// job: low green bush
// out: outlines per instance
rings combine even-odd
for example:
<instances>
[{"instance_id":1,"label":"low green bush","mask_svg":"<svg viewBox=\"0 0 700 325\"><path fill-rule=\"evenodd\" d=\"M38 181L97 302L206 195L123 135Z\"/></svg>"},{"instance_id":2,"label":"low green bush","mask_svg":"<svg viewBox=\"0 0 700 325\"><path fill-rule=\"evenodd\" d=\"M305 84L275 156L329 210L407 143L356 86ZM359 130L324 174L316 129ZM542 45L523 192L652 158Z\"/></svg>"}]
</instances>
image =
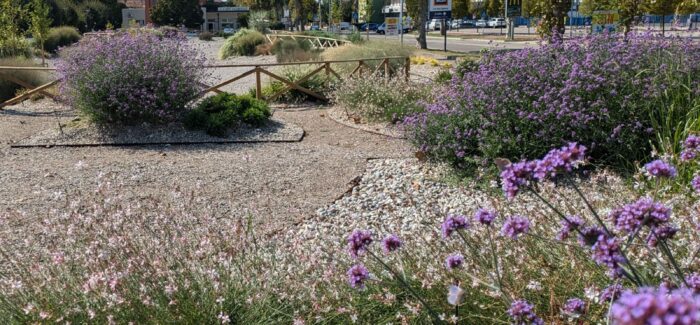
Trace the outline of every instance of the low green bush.
<instances>
[{"instance_id":1,"label":"low green bush","mask_svg":"<svg viewBox=\"0 0 700 325\"><path fill-rule=\"evenodd\" d=\"M281 39L274 43L272 47L271 52L277 56L277 62L297 62L314 60L319 57L320 52L312 48L311 44L308 39Z\"/></svg>"},{"instance_id":2,"label":"low green bush","mask_svg":"<svg viewBox=\"0 0 700 325\"><path fill-rule=\"evenodd\" d=\"M452 80L452 73L447 69L442 68L444 69L440 69L436 76L434 80L437 84L446 84Z\"/></svg>"},{"instance_id":3,"label":"low green bush","mask_svg":"<svg viewBox=\"0 0 700 325\"><path fill-rule=\"evenodd\" d=\"M347 40L348 40L355 44L361 44L365 42L366 40L362 35L360 32L355 31L348 35L347 36Z\"/></svg>"},{"instance_id":4,"label":"low green bush","mask_svg":"<svg viewBox=\"0 0 700 325\"><path fill-rule=\"evenodd\" d=\"M20 70L10 71L4 70L0 72L0 103L16 96L18 92L24 88L19 85L4 79L2 75L7 75L15 78L34 86L38 86L48 82L45 72L40 71ZM21 56L19 57L0 58L0 66L28 66L26 67L35 66L41 66L30 59Z\"/></svg>"},{"instance_id":5,"label":"low green bush","mask_svg":"<svg viewBox=\"0 0 700 325\"><path fill-rule=\"evenodd\" d=\"M206 32L206 31L199 34L198 35L199 40L208 41L212 41L214 35L210 32Z\"/></svg>"},{"instance_id":6,"label":"low green bush","mask_svg":"<svg viewBox=\"0 0 700 325\"><path fill-rule=\"evenodd\" d=\"M222 93L211 97L205 98L197 107L186 114L184 124L188 129L203 130L210 135L222 137L226 135L229 129L235 127L241 123L257 126L264 124L271 117L271 112L268 105L263 101L254 98L248 95L239 96L234 94L226 93Z\"/></svg>"},{"instance_id":7,"label":"low green bush","mask_svg":"<svg viewBox=\"0 0 700 325\"><path fill-rule=\"evenodd\" d=\"M478 70L479 68L479 63L477 60L469 58L463 58L457 62L457 64L455 67L454 72L460 79L463 78L466 73L470 73Z\"/></svg>"},{"instance_id":8,"label":"low green bush","mask_svg":"<svg viewBox=\"0 0 700 325\"><path fill-rule=\"evenodd\" d=\"M44 43L44 51L51 53L56 53L60 47L68 46L73 44L79 41L81 37L79 32L75 27L67 26L63 26L59 27L51 28Z\"/></svg>"},{"instance_id":9,"label":"low green bush","mask_svg":"<svg viewBox=\"0 0 700 325\"><path fill-rule=\"evenodd\" d=\"M241 55L249 56L254 55L257 46L265 42L265 38L263 34L257 31L243 28L241 29L232 36L226 39L222 47L220 48L219 55L221 59L225 59L229 57Z\"/></svg>"},{"instance_id":10,"label":"low green bush","mask_svg":"<svg viewBox=\"0 0 700 325\"><path fill-rule=\"evenodd\" d=\"M0 37L0 58L17 57L21 56L22 57L28 58L32 57L33 52L31 47L29 43L22 37L17 37L11 36L6 38Z\"/></svg>"},{"instance_id":11,"label":"low green bush","mask_svg":"<svg viewBox=\"0 0 700 325\"><path fill-rule=\"evenodd\" d=\"M330 82L329 77L322 73L318 73L299 84L300 86L310 90L321 95L325 95L329 90L328 82ZM315 101L318 99L296 89L291 89L274 99L279 102L283 102L298 103L306 101ZM282 71L281 76L293 82L295 82L311 72L311 68L307 67L303 68L297 67L288 67ZM262 94L264 97L268 97L285 88L286 84L278 81L274 81L262 88ZM251 89L251 94L255 94L255 89Z\"/></svg>"},{"instance_id":12,"label":"low green bush","mask_svg":"<svg viewBox=\"0 0 700 325\"><path fill-rule=\"evenodd\" d=\"M405 116L418 113L423 110L425 103L432 101L432 89L429 85L406 82L402 80L388 80L378 77L364 78L350 79L342 83L337 84L334 88L332 96L335 102L347 110L350 114L355 115L366 121L373 122L377 121L395 123L403 120Z\"/></svg>"}]
</instances>

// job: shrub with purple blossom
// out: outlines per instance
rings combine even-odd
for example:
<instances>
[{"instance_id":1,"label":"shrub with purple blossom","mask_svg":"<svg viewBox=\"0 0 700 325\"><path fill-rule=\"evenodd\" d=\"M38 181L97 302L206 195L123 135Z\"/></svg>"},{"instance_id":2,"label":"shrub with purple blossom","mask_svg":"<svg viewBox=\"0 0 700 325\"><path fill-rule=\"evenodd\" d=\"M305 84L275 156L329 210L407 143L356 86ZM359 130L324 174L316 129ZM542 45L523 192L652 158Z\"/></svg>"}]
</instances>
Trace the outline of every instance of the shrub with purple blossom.
<instances>
[{"instance_id":1,"label":"shrub with purple blossom","mask_svg":"<svg viewBox=\"0 0 700 325\"><path fill-rule=\"evenodd\" d=\"M676 176L677 172L675 168L669 164L662 160L655 160L648 163L644 165L644 170L649 177L664 178L672 178Z\"/></svg>"},{"instance_id":2,"label":"shrub with purple blossom","mask_svg":"<svg viewBox=\"0 0 700 325\"><path fill-rule=\"evenodd\" d=\"M106 37L85 38L76 46L63 51L62 58L57 65L58 73L62 81L61 88L62 96L75 108L95 122L132 124L142 122L162 123L176 120L180 118L201 89L198 83L204 79L206 74L201 67L205 62L204 56L187 43L185 36L162 37L146 32L135 33L119 33Z\"/></svg>"},{"instance_id":3,"label":"shrub with purple blossom","mask_svg":"<svg viewBox=\"0 0 700 325\"><path fill-rule=\"evenodd\" d=\"M687 38L660 38L645 34L629 34L625 40L620 35L597 35L566 42L557 41L538 47L517 51L487 55L476 71L465 74L463 79L455 78L444 94L426 108L426 112L410 116L404 120L409 138L417 147L433 158L450 162L459 167L483 159L506 158L514 161L541 156L551 148L573 141L590 144L590 157L597 161L621 167L632 166L631 162L647 160L652 144L661 149L665 147L648 139L674 139L666 135L686 125L686 118L700 107L700 44ZM542 177L550 166L543 166Z\"/></svg>"},{"instance_id":4,"label":"shrub with purple blossom","mask_svg":"<svg viewBox=\"0 0 700 325\"><path fill-rule=\"evenodd\" d=\"M568 300L567 301L563 307L563 311L568 315L581 315L585 313L586 305L586 303L582 300L578 298L572 298Z\"/></svg>"},{"instance_id":5,"label":"shrub with purple blossom","mask_svg":"<svg viewBox=\"0 0 700 325\"><path fill-rule=\"evenodd\" d=\"M509 218L505 221L501 230L501 234L504 236L509 237L513 239L518 239L519 236L528 232L530 228L530 222L527 218L520 216L514 216Z\"/></svg>"},{"instance_id":6,"label":"shrub with purple blossom","mask_svg":"<svg viewBox=\"0 0 700 325\"><path fill-rule=\"evenodd\" d=\"M534 306L526 301L524 300L515 300L511 305L509 310L508 308L508 314L513 318L514 324L523 325L531 325L544 324L543 320L538 317L534 312Z\"/></svg>"},{"instance_id":7,"label":"shrub with purple blossom","mask_svg":"<svg viewBox=\"0 0 700 325\"><path fill-rule=\"evenodd\" d=\"M643 288L636 292L629 290L623 292L621 296L612 306L611 313L613 324L622 325L650 324L667 325L690 325L700 323L700 295L695 295L691 290L685 289L680 289L669 291L662 288L658 289Z\"/></svg>"}]
</instances>

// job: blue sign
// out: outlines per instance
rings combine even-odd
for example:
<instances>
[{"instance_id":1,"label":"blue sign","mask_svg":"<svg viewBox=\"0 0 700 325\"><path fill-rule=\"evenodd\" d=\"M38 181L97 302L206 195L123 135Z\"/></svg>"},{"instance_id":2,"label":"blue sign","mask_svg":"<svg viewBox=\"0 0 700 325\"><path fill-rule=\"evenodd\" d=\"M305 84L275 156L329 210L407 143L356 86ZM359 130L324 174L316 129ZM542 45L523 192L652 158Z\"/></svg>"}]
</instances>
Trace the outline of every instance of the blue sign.
<instances>
[{"instance_id":1,"label":"blue sign","mask_svg":"<svg viewBox=\"0 0 700 325\"><path fill-rule=\"evenodd\" d=\"M434 11L430 12L430 19L450 19L451 17L451 11Z\"/></svg>"}]
</instances>

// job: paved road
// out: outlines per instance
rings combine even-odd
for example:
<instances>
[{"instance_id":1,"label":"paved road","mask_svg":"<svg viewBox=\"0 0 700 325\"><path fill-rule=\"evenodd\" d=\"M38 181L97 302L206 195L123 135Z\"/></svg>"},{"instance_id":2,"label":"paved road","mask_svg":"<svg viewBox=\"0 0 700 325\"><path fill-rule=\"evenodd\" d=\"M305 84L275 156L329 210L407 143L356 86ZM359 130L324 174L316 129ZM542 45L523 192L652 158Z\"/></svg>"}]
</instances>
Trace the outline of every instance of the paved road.
<instances>
[{"instance_id":1,"label":"paved road","mask_svg":"<svg viewBox=\"0 0 700 325\"><path fill-rule=\"evenodd\" d=\"M479 51L485 48L518 49L529 47L536 46L536 42L506 42L482 40L461 39L452 37L448 37L447 42L447 48L449 51L464 52L472 52ZM428 36L428 48L442 50L444 39L441 37ZM407 34L404 37L404 44L409 45L417 45L416 36L417 35ZM370 34L370 39L378 39L399 40L399 35L387 36L374 34Z\"/></svg>"}]
</instances>

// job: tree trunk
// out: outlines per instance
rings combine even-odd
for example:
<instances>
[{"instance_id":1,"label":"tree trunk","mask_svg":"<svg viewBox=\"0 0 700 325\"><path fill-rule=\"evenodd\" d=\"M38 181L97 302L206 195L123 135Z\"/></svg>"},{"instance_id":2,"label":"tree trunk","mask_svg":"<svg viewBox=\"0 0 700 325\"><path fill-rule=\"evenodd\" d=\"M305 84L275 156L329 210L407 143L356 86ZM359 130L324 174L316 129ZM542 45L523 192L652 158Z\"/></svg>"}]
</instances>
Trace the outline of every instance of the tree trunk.
<instances>
[{"instance_id":1,"label":"tree trunk","mask_svg":"<svg viewBox=\"0 0 700 325\"><path fill-rule=\"evenodd\" d=\"M665 32L665 15L660 16L662 17L661 22L662 32L662 36L664 36Z\"/></svg>"},{"instance_id":2,"label":"tree trunk","mask_svg":"<svg viewBox=\"0 0 700 325\"><path fill-rule=\"evenodd\" d=\"M419 26L419 34L417 40L421 49L427 49L426 28L426 19L428 15L428 0L418 0L420 5L419 6L419 14L417 18L417 22Z\"/></svg>"}]
</instances>

